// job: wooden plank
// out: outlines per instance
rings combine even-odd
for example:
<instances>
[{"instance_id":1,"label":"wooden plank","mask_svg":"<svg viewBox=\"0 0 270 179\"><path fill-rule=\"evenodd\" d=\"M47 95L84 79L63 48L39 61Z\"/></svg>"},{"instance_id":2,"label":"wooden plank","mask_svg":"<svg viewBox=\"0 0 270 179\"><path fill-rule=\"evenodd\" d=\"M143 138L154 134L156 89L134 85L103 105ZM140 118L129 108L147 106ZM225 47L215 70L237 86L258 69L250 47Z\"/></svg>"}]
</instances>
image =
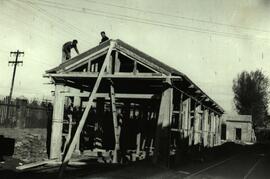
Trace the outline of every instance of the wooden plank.
<instances>
[{"instance_id":1,"label":"wooden plank","mask_svg":"<svg viewBox=\"0 0 270 179\"><path fill-rule=\"evenodd\" d=\"M52 162L56 162L59 160L57 159L49 159L51 160L40 161L32 163L27 164L20 166L16 167L17 170L24 170L40 166L45 165Z\"/></svg>"},{"instance_id":2,"label":"wooden plank","mask_svg":"<svg viewBox=\"0 0 270 179\"><path fill-rule=\"evenodd\" d=\"M80 134L84 125L89 112L93 104L93 101L95 97L95 95L97 91L106 68L110 58L111 53L115 45L115 42L113 41L109 42L111 43L105 59L99 74L92 92L90 96L89 95L89 100L87 104L86 108L80 121L77 129L74 136L72 141L65 156L60 169L59 176L60 177L62 177L64 171L71 157L76 145L78 140L79 140Z\"/></svg>"},{"instance_id":3,"label":"wooden plank","mask_svg":"<svg viewBox=\"0 0 270 179\"><path fill-rule=\"evenodd\" d=\"M120 137L119 128L117 122L117 113L115 103L115 93L113 85L111 85L110 88L110 95L111 103L111 107L113 118L114 131L115 143L115 147L113 155L113 159L112 163L118 163L118 150L120 149L120 145L119 138Z\"/></svg>"},{"instance_id":4,"label":"wooden plank","mask_svg":"<svg viewBox=\"0 0 270 179\"><path fill-rule=\"evenodd\" d=\"M120 98L127 99L131 98L132 99L151 99L156 95L154 94L128 94L120 93L116 93L115 96L115 98ZM88 92L79 93L71 92L67 92L63 94L64 96L75 97L89 97L90 93ZM107 99L105 100L110 100L110 95L106 93L96 93L95 97L101 97Z\"/></svg>"},{"instance_id":5,"label":"wooden plank","mask_svg":"<svg viewBox=\"0 0 270 179\"><path fill-rule=\"evenodd\" d=\"M164 79L164 80L169 77L161 74L149 73L139 73L135 74L131 73L119 73L111 74L105 73L104 76L104 78L120 78L145 79ZM98 77L98 73L88 72L69 72L69 73L51 74L46 74L42 76L45 77L49 77L66 78L96 78ZM183 79L179 76L170 76L169 78L172 79L179 80Z\"/></svg>"}]
</instances>

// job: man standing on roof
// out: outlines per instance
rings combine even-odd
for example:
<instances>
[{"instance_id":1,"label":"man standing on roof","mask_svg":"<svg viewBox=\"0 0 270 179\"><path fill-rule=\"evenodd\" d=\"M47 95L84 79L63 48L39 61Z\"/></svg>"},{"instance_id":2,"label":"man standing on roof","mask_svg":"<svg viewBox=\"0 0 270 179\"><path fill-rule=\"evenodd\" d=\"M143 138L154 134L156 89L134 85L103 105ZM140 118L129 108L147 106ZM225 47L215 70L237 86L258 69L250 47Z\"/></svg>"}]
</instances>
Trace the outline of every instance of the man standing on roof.
<instances>
[{"instance_id":1,"label":"man standing on roof","mask_svg":"<svg viewBox=\"0 0 270 179\"><path fill-rule=\"evenodd\" d=\"M101 44L106 41L110 39L106 36L106 35L104 31L102 31L101 34L102 39L101 40L100 44Z\"/></svg>"},{"instance_id":2,"label":"man standing on roof","mask_svg":"<svg viewBox=\"0 0 270 179\"><path fill-rule=\"evenodd\" d=\"M78 55L79 53L79 52L77 48L77 45L78 41L76 40L74 40L72 41L67 42L63 45L62 50L62 62L63 62L70 59L71 57L71 49L74 48L74 49Z\"/></svg>"}]
</instances>

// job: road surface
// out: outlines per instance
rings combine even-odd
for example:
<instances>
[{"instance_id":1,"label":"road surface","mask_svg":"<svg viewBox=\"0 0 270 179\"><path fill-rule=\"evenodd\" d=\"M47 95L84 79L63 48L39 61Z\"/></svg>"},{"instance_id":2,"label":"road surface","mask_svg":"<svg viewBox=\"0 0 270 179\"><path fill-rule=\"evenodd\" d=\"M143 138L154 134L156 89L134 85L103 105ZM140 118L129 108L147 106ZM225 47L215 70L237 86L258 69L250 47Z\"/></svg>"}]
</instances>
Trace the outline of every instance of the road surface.
<instances>
[{"instance_id":1,"label":"road surface","mask_svg":"<svg viewBox=\"0 0 270 179\"><path fill-rule=\"evenodd\" d=\"M270 179L270 153L269 148L265 147L260 147L258 148L250 148L250 149L235 155L227 158L223 160L217 161L216 162L204 167L197 170L191 167L188 169L183 170L179 170L179 175L175 175L174 178L198 179ZM193 172L189 172L190 169Z\"/></svg>"},{"instance_id":2,"label":"road surface","mask_svg":"<svg viewBox=\"0 0 270 179\"><path fill-rule=\"evenodd\" d=\"M182 166L169 169L152 164L150 161L141 161L131 164L125 166L99 165L92 163L84 167L69 167L65 173L65 179L87 179L96 178L103 179L107 178L124 179L132 179L143 178L154 179L158 178L181 179L270 179L270 145L254 145L256 146L245 147L239 151L233 152L209 153L203 162L199 160L190 160ZM19 179L26 179L36 178L40 179L53 178L57 178L59 167L45 168L37 168L23 173L11 170L7 170L0 166L0 179L10 179L14 178Z\"/></svg>"}]
</instances>

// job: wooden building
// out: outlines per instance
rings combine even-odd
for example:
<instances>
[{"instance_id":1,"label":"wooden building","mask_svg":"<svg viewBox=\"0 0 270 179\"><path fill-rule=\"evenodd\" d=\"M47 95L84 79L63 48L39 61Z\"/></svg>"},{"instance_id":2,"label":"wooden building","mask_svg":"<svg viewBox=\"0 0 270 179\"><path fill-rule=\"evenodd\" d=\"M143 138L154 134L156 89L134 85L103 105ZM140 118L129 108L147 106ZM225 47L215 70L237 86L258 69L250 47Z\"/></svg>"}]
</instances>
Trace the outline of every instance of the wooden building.
<instances>
[{"instance_id":1,"label":"wooden building","mask_svg":"<svg viewBox=\"0 0 270 179\"><path fill-rule=\"evenodd\" d=\"M148 156L153 156L154 161L167 164L169 156L176 155L179 148L184 145L198 145L206 147L211 147L220 143L220 117L225 111L185 75L177 70L138 50L120 40L109 40L73 58L46 72L45 77L50 77L55 85L53 118L52 123L51 137L50 158L58 158L67 163L74 151L85 151L97 151L103 155L112 155L112 162L116 163L125 160L133 160L142 159Z\"/></svg>"}]
</instances>

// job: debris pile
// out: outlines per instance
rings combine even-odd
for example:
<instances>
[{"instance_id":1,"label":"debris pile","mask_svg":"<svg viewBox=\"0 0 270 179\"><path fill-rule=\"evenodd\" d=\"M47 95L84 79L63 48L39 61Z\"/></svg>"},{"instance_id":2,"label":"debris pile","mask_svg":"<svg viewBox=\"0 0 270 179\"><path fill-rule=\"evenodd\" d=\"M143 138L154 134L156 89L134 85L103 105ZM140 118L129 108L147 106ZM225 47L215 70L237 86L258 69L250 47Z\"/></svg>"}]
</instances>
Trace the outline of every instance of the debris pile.
<instances>
[{"instance_id":1,"label":"debris pile","mask_svg":"<svg viewBox=\"0 0 270 179\"><path fill-rule=\"evenodd\" d=\"M46 139L42 138L42 136L37 134L28 134L24 136L21 136L23 137L17 139L15 145L15 151L13 157L16 158L20 159L27 163L31 162L40 161L41 161L47 158L46 147Z\"/></svg>"},{"instance_id":2,"label":"debris pile","mask_svg":"<svg viewBox=\"0 0 270 179\"><path fill-rule=\"evenodd\" d=\"M46 147L46 131L42 129L9 129L5 129L1 128L0 133L3 133L4 135L15 139L15 147L14 151L13 158L22 160L24 163L28 163L40 161L47 159L48 159ZM2 131L5 130L5 132Z\"/></svg>"}]
</instances>

